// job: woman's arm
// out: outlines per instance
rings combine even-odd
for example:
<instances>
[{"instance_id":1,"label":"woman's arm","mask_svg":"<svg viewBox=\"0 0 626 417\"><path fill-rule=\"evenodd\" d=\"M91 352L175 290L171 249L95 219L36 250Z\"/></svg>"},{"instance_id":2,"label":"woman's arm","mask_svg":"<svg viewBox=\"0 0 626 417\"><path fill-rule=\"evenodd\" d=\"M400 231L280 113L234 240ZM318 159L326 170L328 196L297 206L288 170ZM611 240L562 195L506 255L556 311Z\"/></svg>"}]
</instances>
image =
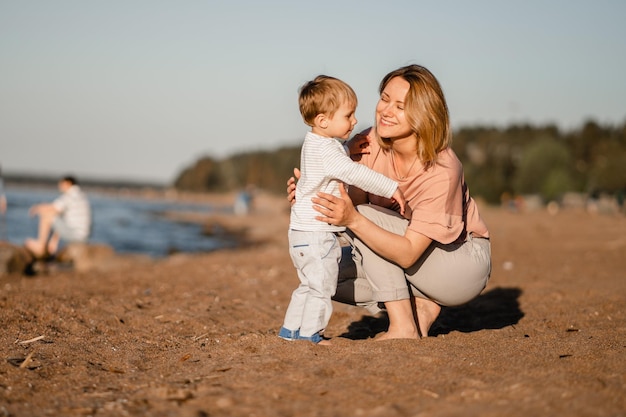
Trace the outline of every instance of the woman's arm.
<instances>
[{"instance_id":1,"label":"woman's arm","mask_svg":"<svg viewBox=\"0 0 626 417\"><path fill-rule=\"evenodd\" d=\"M355 208L347 193L341 188L341 199L330 194L318 193L318 197L313 199L315 210L319 212L318 220L331 224L348 227L357 237L379 255L396 263L403 268L407 268L413 265L433 241L420 233L409 230L403 236L384 230L359 213Z\"/></svg>"}]
</instances>

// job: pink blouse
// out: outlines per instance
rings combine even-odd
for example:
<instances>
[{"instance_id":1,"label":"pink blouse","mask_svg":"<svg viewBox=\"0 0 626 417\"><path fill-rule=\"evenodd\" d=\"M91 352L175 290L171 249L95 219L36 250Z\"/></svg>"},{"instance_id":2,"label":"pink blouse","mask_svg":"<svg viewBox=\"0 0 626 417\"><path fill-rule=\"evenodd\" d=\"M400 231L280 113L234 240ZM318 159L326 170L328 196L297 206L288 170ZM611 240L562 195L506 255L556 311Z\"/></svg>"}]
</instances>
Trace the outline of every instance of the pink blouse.
<instances>
[{"instance_id":1,"label":"pink blouse","mask_svg":"<svg viewBox=\"0 0 626 417\"><path fill-rule=\"evenodd\" d=\"M370 154L362 156L361 163L377 171L398 182L399 186L405 197L412 212L408 228L442 244L447 244L464 240L468 232L474 236L488 238L489 234L487 227L479 215L476 203L469 195L469 190L464 180L463 169L461 163L452 149L448 148L439 153L437 163L425 171L423 164L418 160L412 170L410 175L403 179L398 178L393 163L390 152L382 150L376 140L372 140L369 148ZM369 194L369 201L373 204L388 207L391 203L389 199Z\"/></svg>"}]
</instances>

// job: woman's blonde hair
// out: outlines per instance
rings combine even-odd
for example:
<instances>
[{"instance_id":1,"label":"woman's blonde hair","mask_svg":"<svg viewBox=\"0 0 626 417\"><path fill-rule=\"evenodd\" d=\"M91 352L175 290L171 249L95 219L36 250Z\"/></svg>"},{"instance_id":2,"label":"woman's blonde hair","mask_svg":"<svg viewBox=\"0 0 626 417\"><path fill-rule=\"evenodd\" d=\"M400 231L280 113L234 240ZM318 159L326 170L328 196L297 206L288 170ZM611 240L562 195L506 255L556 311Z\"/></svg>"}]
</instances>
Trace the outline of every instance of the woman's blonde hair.
<instances>
[{"instance_id":1,"label":"woman's blonde hair","mask_svg":"<svg viewBox=\"0 0 626 417\"><path fill-rule=\"evenodd\" d=\"M299 109L304 121L307 125L312 126L315 118L318 114L323 114L332 117L342 104L347 103L356 107L357 105L357 97L353 89L346 83L336 78L324 75L319 75L315 79L304 84L299 91Z\"/></svg>"},{"instance_id":2,"label":"woman's blonde hair","mask_svg":"<svg viewBox=\"0 0 626 417\"><path fill-rule=\"evenodd\" d=\"M416 149L418 156L423 164L428 168L436 163L437 154L451 145L452 136L451 132L448 109L441 86L433 74L427 68L417 65L410 65L398 69L387 74L380 83L379 92L381 94L389 82L396 77L400 77L409 83L409 90L405 98L404 109L406 119L417 138ZM382 149L391 149L391 140L384 138L377 138Z\"/></svg>"}]
</instances>

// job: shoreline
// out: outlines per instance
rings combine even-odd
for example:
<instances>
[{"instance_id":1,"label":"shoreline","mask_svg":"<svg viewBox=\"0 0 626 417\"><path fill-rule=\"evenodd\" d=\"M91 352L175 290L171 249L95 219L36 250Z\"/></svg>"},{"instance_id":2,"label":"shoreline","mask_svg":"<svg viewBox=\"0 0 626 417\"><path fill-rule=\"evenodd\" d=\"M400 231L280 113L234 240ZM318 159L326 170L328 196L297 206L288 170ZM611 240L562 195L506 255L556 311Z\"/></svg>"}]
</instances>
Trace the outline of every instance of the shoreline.
<instances>
[{"instance_id":1,"label":"shoreline","mask_svg":"<svg viewBox=\"0 0 626 417\"><path fill-rule=\"evenodd\" d=\"M155 258L162 258L170 253L185 252L205 252L219 249L223 246L230 248L248 243L247 230L237 223L246 223L245 216L233 216L237 193L204 194L188 193L130 193L125 190L108 190L104 193L92 190L86 190L91 199L94 218L93 229L89 245L108 245L119 254L147 254ZM27 216L28 207L41 201L49 201L59 195L57 190L36 188L13 188L8 190L9 212L1 219L10 228L3 228L3 240L19 247L25 239L36 234L36 220ZM150 226L153 219L158 221L153 223L156 229L148 230L145 238L140 237L141 232ZM257 201L273 197L262 192L257 192Z\"/></svg>"}]
</instances>

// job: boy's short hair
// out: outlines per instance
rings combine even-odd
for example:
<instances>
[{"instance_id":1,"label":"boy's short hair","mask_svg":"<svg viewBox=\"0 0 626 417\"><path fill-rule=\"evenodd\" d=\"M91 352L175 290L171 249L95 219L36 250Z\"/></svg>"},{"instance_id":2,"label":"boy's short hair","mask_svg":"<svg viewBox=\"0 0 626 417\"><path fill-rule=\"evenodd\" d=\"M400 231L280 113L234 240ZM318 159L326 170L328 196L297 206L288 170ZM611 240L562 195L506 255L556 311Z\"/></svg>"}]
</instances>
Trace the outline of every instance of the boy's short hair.
<instances>
[{"instance_id":1,"label":"boy's short hair","mask_svg":"<svg viewBox=\"0 0 626 417\"><path fill-rule=\"evenodd\" d=\"M299 91L299 109L304 121L307 125L312 126L315 118L318 114L325 114L332 117L339 107L345 102L356 107L357 103L357 97L353 89L346 83L336 78L324 75L319 75L315 79L304 84Z\"/></svg>"}]
</instances>

